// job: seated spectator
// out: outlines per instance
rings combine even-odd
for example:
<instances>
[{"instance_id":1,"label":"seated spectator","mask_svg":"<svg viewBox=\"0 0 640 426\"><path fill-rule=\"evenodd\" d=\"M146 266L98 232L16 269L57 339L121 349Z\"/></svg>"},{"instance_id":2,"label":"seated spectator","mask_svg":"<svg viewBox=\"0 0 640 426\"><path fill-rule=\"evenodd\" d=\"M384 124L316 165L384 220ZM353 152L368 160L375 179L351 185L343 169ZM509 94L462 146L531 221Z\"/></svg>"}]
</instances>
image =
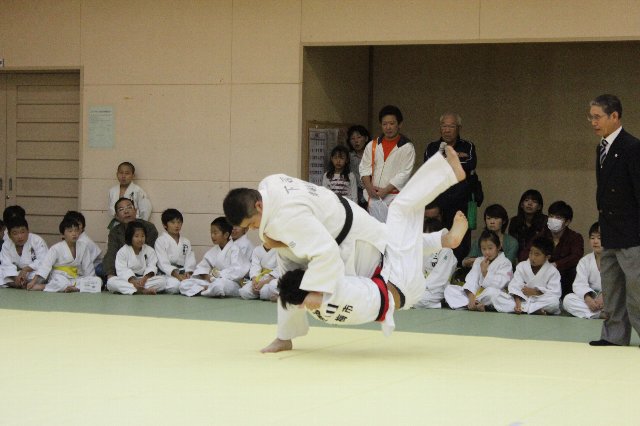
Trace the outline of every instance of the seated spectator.
<instances>
[{"instance_id":1,"label":"seated spectator","mask_svg":"<svg viewBox=\"0 0 640 426\"><path fill-rule=\"evenodd\" d=\"M573 283L573 292L566 295L563 301L563 306L566 311L576 317L593 319L594 318L604 318L603 309L604 304L601 284L600 269L600 261L603 249L601 243L599 223L595 222L589 230L589 242L593 251L582 258L579 262L577 266L575 279Z\"/></svg>"},{"instance_id":2,"label":"seated spectator","mask_svg":"<svg viewBox=\"0 0 640 426\"><path fill-rule=\"evenodd\" d=\"M508 214L505 208L497 203L486 207L484 214L485 230L493 231L499 237L500 245L505 256L513 265L517 264L518 244L517 240L511 236L505 233L509 222ZM466 268L471 268L477 258L482 256L478 239L473 241L469 254L462 262L462 266Z\"/></svg>"},{"instance_id":3,"label":"seated spectator","mask_svg":"<svg viewBox=\"0 0 640 426\"><path fill-rule=\"evenodd\" d=\"M277 258L277 250L268 248L263 245L259 245L253 251L249 275L250 279L244 283L239 292L240 297L247 300L257 299L273 301L277 301L278 295L277 282L280 275L278 271Z\"/></svg>"},{"instance_id":4,"label":"seated spectator","mask_svg":"<svg viewBox=\"0 0 640 426\"><path fill-rule=\"evenodd\" d=\"M190 278L196 266L196 261L190 240L181 235L181 231L184 219L182 214L178 209L170 208L163 211L161 218L164 229L155 242L154 247L158 261L157 265L159 274L166 276L166 285L165 292L171 294L178 294L180 282L186 279Z\"/></svg>"},{"instance_id":5,"label":"seated spectator","mask_svg":"<svg viewBox=\"0 0 640 426\"><path fill-rule=\"evenodd\" d=\"M14 216L6 222L8 234L8 238L3 245L3 249L0 253L0 287L10 287L22 289L26 289L29 282L33 279L40 264L47 254L48 248L44 240L39 236L29 231L29 226L24 216Z\"/></svg>"},{"instance_id":6,"label":"seated spectator","mask_svg":"<svg viewBox=\"0 0 640 426\"><path fill-rule=\"evenodd\" d=\"M508 234L515 238L518 242L518 261L523 261L528 259L528 246L533 238L545 229L547 221L547 217L542 213L543 205L543 199L541 193L534 189L529 189L522 194L518 207L518 214L511 219L508 230Z\"/></svg>"}]
</instances>

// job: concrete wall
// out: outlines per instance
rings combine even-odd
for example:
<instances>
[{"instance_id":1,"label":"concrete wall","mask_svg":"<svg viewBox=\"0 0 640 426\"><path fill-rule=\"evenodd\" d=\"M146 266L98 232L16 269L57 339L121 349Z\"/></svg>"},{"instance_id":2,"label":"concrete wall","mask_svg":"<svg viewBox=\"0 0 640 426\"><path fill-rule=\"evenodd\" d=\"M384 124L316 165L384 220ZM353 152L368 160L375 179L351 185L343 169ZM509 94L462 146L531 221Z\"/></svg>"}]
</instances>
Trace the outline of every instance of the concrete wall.
<instances>
[{"instance_id":1,"label":"concrete wall","mask_svg":"<svg viewBox=\"0 0 640 426\"><path fill-rule=\"evenodd\" d=\"M137 165L139 182L155 203L153 221L159 224L159 212L174 205L186 213L184 232L201 249L210 244L207 229L212 216L222 214L221 201L228 188L244 185L255 186L264 175L274 172L299 174L301 131L304 119L335 120L358 120L366 107L354 106L341 110L331 108L329 97L305 100L305 117L302 113L303 46L437 44L530 41L637 40L640 36L640 3L633 1L563 1L462 0L454 2L429 1L335 0L217 0L211 1L127 0L4 0L0 9L0 57L5 58L5 71L65 67L81 69L83 125L81 156L81 208L88 218L90 235L99 242L106 239L106 189L115 183L115 164L126 159ZM116 146L110 151L87 147L87 110L93 105L113 105L116 113ZM484 180L498 180L499 171L489 172L488 154L480 165L487 170ZM479 120L469 113L469 137L480 131ZM478 143L486 153L487 131L478 133ZM432 112L424 110L423 119L435 120ZM335 105L345 105L344 97ZM319 78L315 88L323 86ZM425 127L436 128L434 122Z\"/></svg>"}]
</instances>

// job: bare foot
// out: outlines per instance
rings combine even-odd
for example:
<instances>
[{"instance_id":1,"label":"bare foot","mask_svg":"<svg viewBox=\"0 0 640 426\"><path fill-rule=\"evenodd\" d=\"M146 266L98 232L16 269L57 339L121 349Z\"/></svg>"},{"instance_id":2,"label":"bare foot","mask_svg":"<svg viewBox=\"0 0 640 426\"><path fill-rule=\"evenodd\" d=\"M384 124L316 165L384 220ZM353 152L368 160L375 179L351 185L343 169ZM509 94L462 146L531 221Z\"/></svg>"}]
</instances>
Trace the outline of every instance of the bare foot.
<instances>
[{"instance_id":1,"label":"bare foot","mask_svg":"<svg viewBox=\"0 0 640 426\"><path fill-rule=\"evenodd\" d=\"M263 353L276 353L276 352L292 350L292 340L282 340L277 338L266 347L260 350Z\"/></svg>"},{"instance_id":2,"label":"bare foot","mask_svg":"<svg viewBox=\"0 0 640 426\"><path fill-rule=\"evenodd\" d=\"M461 164L457 153L453 147L447 145L445 148L446 159L449 164L453 170L458 181L465 180L466 174Z\"/></svg>"},{"instance_id":3,"label":"bare foot","mask_svg":"<svg viewBox=\"0 0 640 426\"><path fill-rule=\"evenodd\" d=\"M607 320L609 317L608 313L607 313L603 311L599 314L599 319L602 319Z\"/></svg>"},{"instance_id":4,"label":"bare foot","mask_svg":"<svg viewBox=\"0 0 640 426\"><path fill-rule=\"evenodd\" d=\"M475 310L481 312L485 312L485 305L483 304L477 304Z\"/></svg>"},{"instance_id":5,"label":"bare foot","mask_svg":"<svg viewBox=\"0 0 640 426\"><path fill-rule=\"evenodd\" d=\"M72 286L67 286L64 291L65 293L78 292L80 291L80 289L76 287Z\"/></svg>"},{"instance_id":6,"label":"bare foot","mask_svg":"<svg viewBox=\"0 0 640 426\"><path fill-rule=\"evenodd\" d=\"M454 217L453 223L450 231L446 234L442 236L441 241L443 247L454 249L458 247L461 243L468 229L468 222L466 216L461 211L457 211Z\"/></svg>"},{"instance_id":7,"label":"bare foot","mask_svg":"<svg viewBox=\"0 0 640 426\"><path fill-rule=\"evenodd\" d=\"M26 288L30 291L43 291L45 287L45 284L35 284L32 286Z\"/></svg>"},{"instance_id":8,"label":"bare foot","mask_svg":"<svg viewBox=\"0 0 640 426\"><path fill-rule=\"evenodd\" d=\"M156 295L157 293L155 288L146 288L142 290L142 294L147 295Z\"/></svg>"}]
</instances>

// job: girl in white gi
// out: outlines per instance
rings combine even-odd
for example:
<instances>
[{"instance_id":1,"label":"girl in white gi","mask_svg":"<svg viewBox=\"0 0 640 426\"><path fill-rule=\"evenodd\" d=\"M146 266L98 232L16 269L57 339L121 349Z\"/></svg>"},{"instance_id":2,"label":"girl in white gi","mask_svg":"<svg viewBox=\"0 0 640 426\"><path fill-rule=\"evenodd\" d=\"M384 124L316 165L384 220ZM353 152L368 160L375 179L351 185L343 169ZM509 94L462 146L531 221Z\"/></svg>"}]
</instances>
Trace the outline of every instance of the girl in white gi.
<instances>
[{"instance_id":1,"label":"girl in white gi","mask_svg":"<svg viewBox=\"0 0 640 426\"><path fill-rule=\"evenodd\" d=\"M448 232L439 219L425 218L423 230L425 234L423 240L423 264L426 281L424 294L414 307L417 308L433 308L437 309L441 308L441 302L444 298L444 291L446 286L450 284L451 278L457 267L457 260L452 249L442 244L443 249L437 250L433 248L438 246L432 239L433 235L437 238L442 239L439 231Z\"/></svg>"},{"instance_id":2,"label":"girl in white gi","mask_svg":"<svg viewBox=\"0 0 640 426\"><path fill-rule=\"evenodd\" d=\"M49 250L37 270L36 274L27 287L30 290L50 292L81 292L100 293L103 281L95 275L92 256L89 246L84 241L79 241L80 231L79 223L75 219L65 216L59 226L59 230L63 237L63 241L54 244Z\"/></svg>"},{"instance_id":3,"label":"girl in white gi","mask_svg":"<svg viewBox=\"0 0 640 426\"><path fill-rule=\"evenodd\" d=\"M180 293L187 296L194 296L198 294L210 297L233 297L239 295L240 283L243 277L248 273L250 266L240 255L239 247L230 239L232 226L223 215L215 219L211 224L211 238L214 245L210 250L206 252L202 260L197 266L191 278L180 282Z\"/></svg>"},{"instance_id":4,"label":"girl in white gi","mask_svg":"<svg viewBox=\"0 0 640 426\"><path fill-rule=\"evenodd\" d=\"M250 271L249 274L250 280L246 281L239 292L240 297L248 300L260 298L262 300L276 301L278 296L277 281L280 275L278 271L277 258L277 254L276 250L268 248L263 245L259 245L253 251Z\"/></svg>"},{"instance_id":5,"label":"girl in white gi","mask_svg":"<svg viewBox=\"0 0 640 426\"><path fill-rule=\"evenodd\" d=\"M118 222L115 217L115 204L119 199L123 197L131 199L137 208L137 218L148 221L152 211L151 202L144 190L133 182L135 175L135 168L133 164L129 162L121 162L118 166L116 174L119 184L112 187L109 192L109 198L108 207L112 220L108 227L110 229L118 224Z\"/></svg>"},{"instance_id":6,"label":"girl in white gi","mask_svg":"<svg viewBox=\"0 0 640 426\"><path fill-rule=\"evenodd\" d=\"M299 270L286 273L279 281L280 299L283 306L301 304L316 318L327 323L339 325L364 323L374 321L381 322L383 333L388 334L394 329L393 311L397 309L410 309L421 297L424 291L425 280L423 272L423 241L422 228L425 205L450 186L463 179L465 175L457 156L453 154L448 155L446 161L441 154L436 154L422 165L390 205L386 224L388 241L381 276L365 277L343 276L333 293L311 292L300 289L300 283L305 271ZM451 230L447 235L454 236L457 244L461 241L468 227L466 219L462 213L458 211Z\"/></svg>"},{"instance_id":7,"label":"girl in white gi","mask_svg":"<svg viewBox=\"0 0 640 426\"><path fill-rule=\"evenodd\" d=\"M166 276L167 284L165 290L166 293L175 294L179 293L180 282L191 277L196 265L195 255L194 255L190 241L180 235L183 222L183 216L179 210L171 208L162 212L161 219L165 231L157 238L154 247L158 261L157 265L160 274Z\"/></svg>"},{"instance_id":8,"label":"girl in white gi","mask_svg":"<svg viewBox=\"0 0 640 426\"><path fill-rule=\"evenodd\" d=\"M517 266L513 278L508 286L508 293L502 292L493 298L493 306L499 312L509 312L533 314L560 314L560 304L561 288L559 271L548 261L554 249L553 241L544 237L536 237L532 242L528 260L520 262Z\"/></svg>"},{"instance_id":9,"label":"girl in white gi","mask_svg":"<svg viewBox=\"0 0 640 426\"><path fill-rule=\"evenodd\" d=\"M478 240L482 257L475 258L472 268L466 277L464 286L448 285L444 292L445 300L452 309L457 309L465 307L469 310L484 312L486 307L492 306L492 299L502 292L513 277L511 262L506 257L502 251L499 236L493 231L485 229Z\"/></svg>"},{"instance_id":10,"label":"girl in white gi","mask_svg":"<svg viewBox=\"0 0 640 426\"><path fill-rule=\"evenodd\" d=\"M247 265L247 273L249 272L254 246L253 244L246 234L248 228L244 228L237 226L233 226L231 233L231 239L234 244L238 248L240 257L239 261L245 262ZM248 278L248 276L244 278Z\"/></svg>"},{"instance_id":11,"label":"girl in white gi","mask_svg":"<svg viewBox=\"0 0 640 426\"><path fill-rule=\"evenodd\" d=\"M322 186L332 191L337 194L356 202L358 197L356 177L350 168L350 158L348 150L344 145L336 145L332 150L330 154L330 160L327 168L327 172L323 175Z\"/></svg>"},{"instance_id":12,"label":"girl in white gi","mask_svg":"<svg viewBox=\"0 0 640 426\"><path fill-rule=\"evenodd\" d=\"M154 249L145 244L146 232L144 227L140 222L134 221L128 224L125 231L125 245L118 250L115 261L116 276L111 277L107 282L107 288L110 292L131 295L139 292L146 295L154 295L165 290L166 284L166 277L157 275L157 257Z\"/></svg>"},{"instance_id":13,"label":"girl in white gi","mask_svg":"<svg viewBox=\"0 0 640 426\"><path fill-rule=\"evenodd\" d=\"M88 246L93 263L95 271L96 276L102 276L102 261L101 250L97 244L89 237L85 231L86 227L86 222L85 218L83 214L77 211L67 211L64 217L73 219L77 221L79 225L80 235L77 241L82 241Z\"/></svg>"},{"instance_id":14,"label":"girl in white gi","mask_svg":"<svg viewBox=\"0 0 640 426\"><path fill-rule=\"evenodd\" d=\"M0 254L0 286L26 289L29 282L33 279L41 261L45 258L48 248L44 240L39 236L33 233L30 233L28 223L24 217L14 217L6 223L9 238L3 244Z\"/></svg>"},{"instance_id":15,"label":"girl in white gi","mask_svg":"<svg viewBox=\"0 0 640 426\"><path fill-rule=\"evenodd\" d=\"M602 311L604 304L601 284L600 269L600 261L603 249L601 243L599 223L595 222L591 227L589 231L589 242L593 252L586 255L578 262L576 277L573 283L573 293L567 294L563 300L563 306L566 311L572 315L577 317L590 319L605 317Z\"/></svg>"}]
</instances>

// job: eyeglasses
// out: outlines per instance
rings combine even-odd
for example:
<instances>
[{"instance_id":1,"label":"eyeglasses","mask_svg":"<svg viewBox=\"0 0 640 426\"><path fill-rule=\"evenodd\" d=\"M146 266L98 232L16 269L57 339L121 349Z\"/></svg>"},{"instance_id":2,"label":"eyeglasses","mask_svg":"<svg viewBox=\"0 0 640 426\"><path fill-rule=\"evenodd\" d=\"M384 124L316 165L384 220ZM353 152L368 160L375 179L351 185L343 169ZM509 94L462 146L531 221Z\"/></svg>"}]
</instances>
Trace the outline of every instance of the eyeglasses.
<instances>
[{"instance_id":1,"label":"eyeglasses","mask_svg":"<svg viewBox=\"0 0 640 426\"><path fill-rule=\"evenodd\" d=\"M117 209L118 214L119 213L127 211L131 211L135 208L131 205L129 205L125 207L121 207Z\"/></svg>"},{"instance_id":2,"label":"eyeglasses","mask_svg":"<svg viewBox=\"0 0 640 426\"><path fill-rule=\"evenodd\" d=\"M587 114L586 117L589 122L598 121L605 117L607 117L610 115L595 115Z\"/></svg>"}]
</instances>

